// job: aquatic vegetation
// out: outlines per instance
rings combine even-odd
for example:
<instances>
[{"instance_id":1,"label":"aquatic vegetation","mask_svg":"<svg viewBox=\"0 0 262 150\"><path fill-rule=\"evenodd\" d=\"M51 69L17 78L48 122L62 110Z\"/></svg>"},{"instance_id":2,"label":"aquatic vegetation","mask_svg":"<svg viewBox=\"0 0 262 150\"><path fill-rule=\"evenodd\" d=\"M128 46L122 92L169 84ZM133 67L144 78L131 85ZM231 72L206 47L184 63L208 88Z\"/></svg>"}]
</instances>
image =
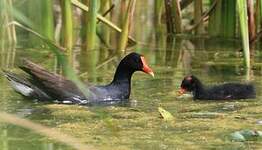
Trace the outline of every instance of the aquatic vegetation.
<instances>
[{"instance_id":1,"label":"aquatic vegetation","mask_svg":"<svg viewBox=\"0 0 262 150\"><path fill-rule=\"evenodd\" d=\"M230 134L253 131L261 131L262 106L261 99L261 68L261 30L262 4L260 0L197 0L157 0L153 1L119 0L103 0L97 1L89 0L43 0L39 1L19 0L0 0L0 67L18 73L20 71L16 69L20 64L20 59L25 57L43 66L52 72L63 74L80 86L85 86L79 79L101 85L110 82L117 64L122 56L134 51L144 54L155 71L155 78L151 79L138 72L133 79L130 103L112 106L92 106L60 105L30 101L13 92L6 79L0 76L0 109L4 111L45 126L52 130L61 132L76 138L75 140L81 144L90 145L96 149L238 149L262 149L261 140L246 140L242 142L232 141ZM191 95L181 97L177 97L177 91L184 76L190 74L197 74L204 82L218 84L227 81L241 82L245 80L252 80L257 90L257 98L249 100L211 102L193 101ZM73 149L65 144L70 142L49 138L49 130L41 135L32 128L26 129L16 120L8 123L0 122L0 148L8 149ZM172 118L173 123L166 122L161 116L160 111L165 118ZM163 109L158 110L159 103ZM4 117L11 118L7 113Z\"/></svg>"}]
</instances>

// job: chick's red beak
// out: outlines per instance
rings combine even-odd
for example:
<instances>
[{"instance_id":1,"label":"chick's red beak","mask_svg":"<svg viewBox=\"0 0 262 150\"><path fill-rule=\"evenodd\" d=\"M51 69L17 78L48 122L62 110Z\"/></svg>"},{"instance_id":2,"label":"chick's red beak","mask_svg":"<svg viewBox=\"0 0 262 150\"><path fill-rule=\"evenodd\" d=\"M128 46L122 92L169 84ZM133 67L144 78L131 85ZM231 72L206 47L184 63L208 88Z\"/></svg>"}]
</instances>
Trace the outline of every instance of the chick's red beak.
<instances>
[{"instance_id":1,"label":"chick's red beak","mask_svg":"<svg viewBox=\"0 0 262 150\"><path fill-rule=\"evenodd\" d=\"M185 89L181 87L179 91L178 90L178 94L179 96L184 94L185 92L186 94L186 89Z\"/></svg>"},{"instance_id":2,"label":"chick's red beak","mask_svg":"<svg viewBox=\"0 0 262 150\"><path fill-rule=\"evenodd\" d=\"M142 70L146 73L152 75L150 76L154 77L154 75L153 71L148 65L144 57L142 56L141 55L141 59L143 66Z\"/></svg>"}]
</instances>

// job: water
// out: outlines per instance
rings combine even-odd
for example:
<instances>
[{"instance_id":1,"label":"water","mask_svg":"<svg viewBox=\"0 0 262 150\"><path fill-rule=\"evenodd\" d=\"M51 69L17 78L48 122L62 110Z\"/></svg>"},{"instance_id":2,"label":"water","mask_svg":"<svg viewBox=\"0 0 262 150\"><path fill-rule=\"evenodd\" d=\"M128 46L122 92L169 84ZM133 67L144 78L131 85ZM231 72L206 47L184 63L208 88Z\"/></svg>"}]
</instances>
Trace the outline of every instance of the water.
<instances>
[{"instance_id":1,"label":"water","mask_svg":"<svg viewBox=\"0 0 262 150\"><path fill-rule=\"evenodd\" d=\"M262 141L238 142L232 142L229 137L231 133L244 129L262 130L261 122L262 118L262 90L262 54L259 48L255 48L253 70L247 73L243 68L241 54L237 50L241 45L240 41L232 39L194 38L190 36L182 36L175 38L166 37L164 21L161 25L155 26L153 18L154 10L153 1L138 1L134 17L134 25L132 29L132 35L139 43L130 49L145 55L148 62L155 74L155 79L141 72L135 73L132 79L132 91L129 106L95 106L89 107L73 105L65 105L38 103L25 98L14 92L4 77L0 74L0 110L4 111L41 124L75 137L81 142L99 149L160 149L164 150L169 149L231 149L262 149ZM229 101L193 101L191 97L177 97L177 91L184 76L190 74L198 76L205 84L216 84L230 81L237 82L244 82L248 79L252 81L257 89L257 98L251 100ZM82 80L97 84L105 84L111 81L116 67L119 61L118 57L108 58L119 41L112 35L111 42L112 49L97 49L84 54L79 52L79 42L75 48L74 59L74 67ZM20 64L20 58L28 58L54 72L60 71L56 66L55 57L45 47L42 42L18 28L18 44L15 49L11 47L3 48L1 39L0 60L0 67L20 73L16 66ZM71 150L71 147L35 133L30 130L0 122L0 150L53 150L60 149ZM159 105L175 116L174 122L170 123L163 121L158 111ZM39 14L33 9L30 14L33 22L37 25L41 24ZM120 24L118 12L120 6L117 2L114 14L112 21ZM39 8L34 6L25 6L19 3L19 8ZM77 34L76 38L81 37Z\"/></svg>"},{"instance_id":2,"label":"water","mask_svg":"<svg viewBox=\"0 0 262 150\"><path fill-rule=\"evenodd\" d=\"M2 110L50 127L78 138L80 141L93 146L98 149L259 149L262 145L261 141L243 142L245 143L233 142L229 139L230 133L244 129L262 130L262 126L256 123L262 119L261 98L261 55L258 51L255 56L255 67L249 75L244 71L239 54L235 52L240 42L236 41L228 41L216 39L192 39L185 38L181 39L177 39L179 47L172 47L172 42L152 43L152 45L138 44L135 49L139 52L144 54L148 62L155 72L155 79L141 72L135 73L132 80L132 88L131 101L129 106L95 106L91 107L68 105L48 104L33 102L19 95L12 90L7 81L2 75L0 78L1 88L0 109ZM206 84L215 84L230 81L239 82L243 82L249 77L257 88L257 98L252 100L230 101L193 101L191 97L178 97L177 93L180 83L183 77L188 74L193 74L197 76ZM26 129L8 124L0 123L0 148L9 150L17 149L22 150L39 149L43 150L62 149L72 149L64 144L59 143ZM116 58L91 71L89 69L90 65L83 62L89 56L83 55L76 55L75 65L82 79L90 81L96 84L105 84L111 81L116 66L119 60ZM30 56L33 61L41 64L51 70L54 70L55 61L47 50L41 50L41 53L36 53L34 49L22 49L16 49L16 55L15 64L19 64L19 57ZM157 109L159 105L174 115L176 121L169 123L162 120ZM97 50L87 54L96 56L95 61L101 63L104 59L101 55L103 51ZM11 64L3 61L5 57L1 57L1 66L6 66ZM8 68L18 73L16 67L9 66ZM5 52L1 56L9 54Z\"/></svg>"}]
</instances>

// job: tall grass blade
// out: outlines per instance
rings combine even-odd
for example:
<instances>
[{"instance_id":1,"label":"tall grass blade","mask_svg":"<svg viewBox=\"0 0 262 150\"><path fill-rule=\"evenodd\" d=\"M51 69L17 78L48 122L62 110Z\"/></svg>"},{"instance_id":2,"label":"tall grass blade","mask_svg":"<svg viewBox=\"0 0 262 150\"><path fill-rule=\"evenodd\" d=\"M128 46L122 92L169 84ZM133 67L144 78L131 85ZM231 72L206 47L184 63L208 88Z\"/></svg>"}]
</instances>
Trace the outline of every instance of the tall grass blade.
<instances>
[{"instance_id":1,"label":"tall grass blade","mask_svg":"<svg viewBox=\"0 0 262 150\"><path fill-rule=\"evenodd\" d=\"M242 38L242 42L244 53L244 58L245 66L246 68L250 68L250 55L249 40L248 23L247 7L246 0L237 0L238 14L239 14L240 22L241 34Z\"/></svg>"}]
</instances>

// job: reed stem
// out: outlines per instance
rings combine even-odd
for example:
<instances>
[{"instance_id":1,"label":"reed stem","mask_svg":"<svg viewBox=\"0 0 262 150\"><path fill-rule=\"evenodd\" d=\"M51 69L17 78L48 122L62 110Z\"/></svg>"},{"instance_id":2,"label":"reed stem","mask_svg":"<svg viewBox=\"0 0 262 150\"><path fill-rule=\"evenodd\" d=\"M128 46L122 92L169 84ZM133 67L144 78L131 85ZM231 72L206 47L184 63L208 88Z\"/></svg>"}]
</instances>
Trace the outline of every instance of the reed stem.
<instances>
[{"instance_id":1,"label":"reed stem","mask_svg":"<svg viewBox=\"0 0 262 150\"><path fill-rule=\"evenodd\" d=\"M73 40L73 20L71 4L70 0L60 0L62 13L62 46L66 48L67 50L67 54L69 59L68 59L70 64L72 64L73 60L72 54Z\"/></svg>"},{"instance_id":2,"label":"reed stem","mask_svg":"<svg viewBox=\"0 0 262 150\"><path fill-rule=\"evenodd\" d=\"M95 49L96 39L96 25L97 9L97 0L89 0L89 10L87 16L87 22L86 39L86 44L85 42L86 46L86 50L91 50Z\"/></svg>"},{"instance_id":3,"label":"reed stem","mask_svg":"<svg viewBox=\"0 0 262 150\"><path fill-rule=\"evenodd\" d=\"M256 30L254 11L254 1L252 0L247 0L247 5L248 21L249 37L249 39L254 39L256 35Z\"/></svg>"},{"instance_id":4,"label":"reed stem","mask_svg":"<svg viewBox=\"0 0 262 150\"><path fill-rule=\"evenodd\" d=\"M110 31L108 27L106 26L102 26L100 27L101 31L101 36L103 39L103 41L105 45L109 45L110 43ZM104 4L100 6L100 11L102 14L106 12L113 7L110 8L111 0L101 0L101 4ZM110 16L105 16L105 19L106 17L109 21L110 20ZM114 6L113 4L112 6Z\"/></svg>"},{"instance_id":5,"label":"reed stem","mask_svg":"<svg viewBox=\"0 0 262 150\"><path fill-rule=\"evenodd\" d=\"M41 1L42 3L42 11L43 17L42 22L43 20L42 29L42 34L51 40L54 40L54 21L53 8L52 10L53 6L53 0L45 0Z\"/></svg>"},{"instance_id":6,"label":"reed stem","mask_svg":"<svg viewBox=\"0 0 262 150\"><path fill-rule=\"evenodd\" d=\"M97 14L97 19L99 20L111 28L120 33L122 32L122 29L121 29L110 21L101 15L99 14ZM87 12L89 11L89 7L88 7L82 3L77 0L71 0L71 3L77 7ZM128 41L133 44L133 43L137 43L136 42L133 37L129 36L128 39L129 39Z\"/></svg>"},{"instance_id":7,"label":"reed stem","mask_svg":"<svg viewBox=\"0 0 262 150\"><path fill-rule=\"evenodd\" d=\"M246 0L237 0L238 12L240 20L240 24L242 40L243 47L244 53L244 58L245 66L247 69L250 68L250 55L249 40L248 23L248 22L247 5Z\"/></svg>"},{"instance_id":8,"label":"reed stem","mask_svg":"<svg viewBox=\"0 0 262 150\"><path fill-rule=\"evenodd\" d=\"M220 29L222 24L221 18L222 18L221 14L222 4L222 0L218 0L213 12L210 15L208 25L208 31L209 35L214 36L218 36L222 33L220 33ZM210 0L211 5L213 1L214 0Z\"/></svg>"},{"instance_id":9,"label":"reed stem","mask_svg":"<svg viewBox=\"0 0 262 150\"><path fill-rule=\"evenodd\" d=\"M130 18L132 14L132 10L135 5L136 1L137 0L129 0L129 1L126 13L124 15L124 21L122 27L122 31L120 35L120 39L119 43L118 48L117 47L118 52L125 51L127 44L128 40L129 28L130 28L129 26Z\"/></svg>"}]
</instances>

